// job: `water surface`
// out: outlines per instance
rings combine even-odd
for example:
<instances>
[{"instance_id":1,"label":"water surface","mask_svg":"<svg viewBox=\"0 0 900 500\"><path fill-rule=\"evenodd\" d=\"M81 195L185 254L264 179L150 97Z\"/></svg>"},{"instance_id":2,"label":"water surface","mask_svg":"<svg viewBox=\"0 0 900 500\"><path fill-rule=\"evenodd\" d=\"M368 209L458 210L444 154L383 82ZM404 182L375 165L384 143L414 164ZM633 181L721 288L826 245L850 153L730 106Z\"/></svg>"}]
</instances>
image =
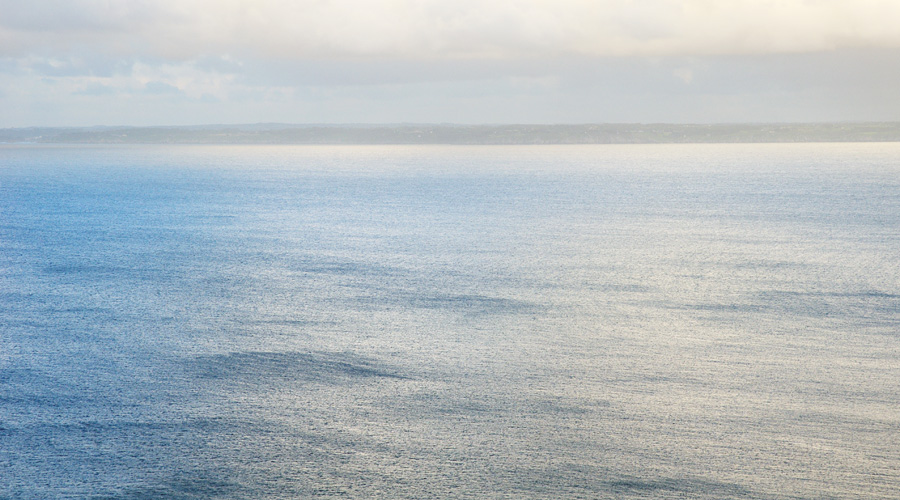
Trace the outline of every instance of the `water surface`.
<instances>
[{"instance_id":1,"label":"water surface","mask_svg":"<svg viewBox=\"0 0 900 500\"><path fill-rule=\"evenodd\" d=\"M0 498L307 498L897 498L900 476L900 144L805 144L797 145L697 145L456 147L0 146Z\"/></svg>"}]
</instances>

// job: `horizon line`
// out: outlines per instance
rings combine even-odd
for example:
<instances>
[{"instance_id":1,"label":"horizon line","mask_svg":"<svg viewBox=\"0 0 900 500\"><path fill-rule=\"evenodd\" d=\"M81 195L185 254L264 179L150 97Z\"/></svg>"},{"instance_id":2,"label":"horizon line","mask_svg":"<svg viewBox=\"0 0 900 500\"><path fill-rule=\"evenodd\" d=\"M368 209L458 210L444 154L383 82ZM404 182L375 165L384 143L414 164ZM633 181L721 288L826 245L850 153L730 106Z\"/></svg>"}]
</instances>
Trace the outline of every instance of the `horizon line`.
<instances>
[{"instance_id":1,"label":"horizon line","mask_svg":"<svg viewBox=\"0 0 900 500\"><path fill-rule=\"evenodd\" d=\"M675 122L657 121L635 122L480 122L476 123L456 122L252 122L172 124L138 125L115 124L71 125L33 125L0 127L0 130L58 129L138 128L192 128L215 127L265 126L304 127L396 127L419 126L452 127L481 127L538 126L546 127L559 126L627 126L646 125L669 126L795 126L818 125L875 125L900 124L900 119L895 120L839 120L817 121L754 121L742 122L738 121L718 122Z\"/></svg>"}]
</instances>

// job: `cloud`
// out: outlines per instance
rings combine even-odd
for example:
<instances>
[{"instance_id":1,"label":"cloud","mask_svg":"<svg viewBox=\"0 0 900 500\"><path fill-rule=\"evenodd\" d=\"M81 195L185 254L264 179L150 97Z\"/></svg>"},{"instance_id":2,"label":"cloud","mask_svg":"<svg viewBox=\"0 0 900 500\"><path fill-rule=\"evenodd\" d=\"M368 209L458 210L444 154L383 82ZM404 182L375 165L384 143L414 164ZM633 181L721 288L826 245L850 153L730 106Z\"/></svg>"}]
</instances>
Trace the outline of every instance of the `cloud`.
<instances>
[{"instance_id":1,"label":"cloud","mask_svg":"<svg viewBox=\"0 0 900 500\"><path fill-rule=\"evenodd\" d=\"M396 0L384 3L355 0L102 0L34 1L0 0L0 53L11 56L72 51L184 60L228 54L238 58L307 59L349 58L423 59L427 60L547 57L561 55L604 56L651 56L789 53L825 51L843 48L900 48L900 2L889 0L726 0L647 0L639 2L623 0Z\"/></svg>"},{"instance_id":2,"label":"cloud","mask_svg":"<svg viewBox=\"0 0 900 500\"><path fill-rule=\"evenodd\" d=\"M112 87L95 82L91 82L82 89L73 92L72 95L99 96L106 96L115 94L117 90Z\"/></svg>"},{"instance_id":3,"label":"cloud","mask_svg":"<svg viewBox=\"0 0 900 500\"><path fill-rule=\"evenodd\" d=\"M692 70L688 68L678 68L672 71L674 76L686 84L690 84L693 80L694 76Z\"/></svg>"},{"instance_id":4,"label":"cloud","mask_svg":"<svg viewBox=\"0 0 900 500\"><path fill-rule=\"evenodd\" d=\"M172 124L275 121L298 122L510 122L895 120L900 114L900 101L894 88L900 73L900 0L390 0L382 2L343 0L0 0L0 126L96 124Z\"/></svg>"},{"instance_id":5,"label":"cloud","mask_svg":"<svg viewBox=\"0 0 900 500\"><path fill-rule=\"evenodd\" d=\"M156 94L160 95L169 94L180 94L181 90L177 87L163 82L152 81L145 84L145 92L149 94Z\"/></svg>"}]
</instances>

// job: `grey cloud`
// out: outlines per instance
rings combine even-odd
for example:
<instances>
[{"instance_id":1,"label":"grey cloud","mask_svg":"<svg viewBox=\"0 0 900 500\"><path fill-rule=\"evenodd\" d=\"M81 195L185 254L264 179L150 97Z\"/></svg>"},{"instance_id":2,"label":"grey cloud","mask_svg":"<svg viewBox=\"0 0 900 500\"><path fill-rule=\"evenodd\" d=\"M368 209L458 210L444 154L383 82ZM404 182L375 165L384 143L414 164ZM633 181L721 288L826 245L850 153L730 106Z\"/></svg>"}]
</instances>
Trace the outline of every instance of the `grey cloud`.
<instances>
[{"instance_id":1,"label":"grey cloud","mask_svg":"<svg viewBox=\"0 0 900 500\"><path fill-rule=\"evenodd\" d=\"M120 1L112 0L39 0L24 2L20 0L0 0L0 26L18 32L34 31L39 32L119 31L131 31L137 26L160 21L161 14L166 11L154 6L154 2L139 0Z\"/></svg>"},{"instance_id":2,"label":"grey cloud","mask_svg":"<svg viewBox=\"0 0 900 500\"><path fill-rule=\"evenodd\" d=\"M571 64L573 60L584 59L583 58L566 58L530 60L520 58L494 61L478 60L454 60L444 61L389 59L370 59L358 61L338 60L309 60L301 61L283 60L248 60L239 70L240 82L251 85L306 86L359 85L365 86L436 82L477 81L508 77L540 77L554 74Z\"/></svg>"},{"instance_id":3,"label":"grey cloud","mask_svg":"<svg viewBox=\"0 0 900 500\"><path fill-rule=\"evenodd\" d=\"M193 64L197 69L205 71L223 73L240 73L244 71L245 62L230 56L216 56L204 55L192 60Z\"/></svg>"},{"instance_id":4,"label":"grey cloud","mask_svg":"<svg viewBox=\"0 0 900 500\"><path fill-rule=\"evenodd\" d=\"M112 87L105 85L97 83L91 83L84 88L80 90L73 92L73 95L96 96L106 96L114 94L118 92Z\"/></svg>"},{"instance_id":5,"label":"grey cloud","mask_svg":"<svg viewBox=\"0 0 900 500\"><path fill-rule=\"evenodd\" d=\"M81 76L104 77L110 77L117 74L126 74L130 72L132 60L108 57L102 55L89 53L78 57L44 57L32 56L15 60L14 67L20 71L28 71L40 75L52 77L76 77Z\"/></svg>"},{"instance_id":6,"label":"grey cloud","mask_svg":"<svg viewBox=\"0 0 900 500\"><path fill-rule=\"evenodd\" d=\"M155 94L159 95L170 94L182 94L182 92L179 88L169 84L162 82L152 81L154 82L148 82L144 87L144 92L148 94Z\"/></svg>"},{"instance_id":7,"label":"grey cloud","mask_svg":"<svg viewBox=\"0 0 900 500\"><path fill-rule=\"evenodd\" d=\"M366 86L488 81L517 78L528 79L551 79L564 88L579 89L604 88L610 91L637 93L681 93L728 94L781 89L795 90L817 87L857 89L900 81L900 49L863 50L855 49L822 53L688 57L598 57L576 56L536 59L424 61L396 60L332 61L250 60L232 67L238 83L250 86Z\"/></svg>"},{"instance_id":8,"label":"grey cloud","mask_svg":"<svg viewBox=\"0 0 900 500\"><path fill-rule=\"evenodd\" d=\"M784 0L779 2L678 0L582 0L494 2L426 0L389 2L254 0L118 0L20 1L0 0L0 91L5 94L0 125L104 123L145 124L282 121L293 122L550 122L891 120L900 116L900 101L894 87L900 75L900 2L873 0ZM115 105L96 106L99 98Z\"/></svg>"},{"instance_id":9,"label":"grey cloud","mask_svg":"<svg viewBox=\"0 0 900 500\"><path fill-rule=\"evenodd\" d=\"M18 61L13 58L4 57L0 57L0 74L8 73L12 73L18 71L19 67Z\"/></svg>"},{"instance_id":10,"label":"grey cloud","mask_svg":"<svg viewBox=\"0 0 900 500\"><path fill-rule=\"evenodd\" d=\"M85 111L77 101L67 101L64 95L74 93L85 98L116 97L115 109L90 111L91 123L144 124L281 121L286 122L395 122L406 121L480 123L665 122L697 122L895 120L900 114L900 102L893 84L900 79L900 50L850 50L808 55L799 54L698 57L623 58L572 57L536 60L474 61L368 61L356 64L344 61L236 61L168 65L163 61L141 62L115 78L61 78L55 87L40 82L34 73L18 73L15 79L0 79L0 88L13 89L21 102L54 102L54 112L74 124ZM7 105L6 124L18 116ZM692 77L688 83L678 73L689 72Z\"/></svg>"}]
</instances>

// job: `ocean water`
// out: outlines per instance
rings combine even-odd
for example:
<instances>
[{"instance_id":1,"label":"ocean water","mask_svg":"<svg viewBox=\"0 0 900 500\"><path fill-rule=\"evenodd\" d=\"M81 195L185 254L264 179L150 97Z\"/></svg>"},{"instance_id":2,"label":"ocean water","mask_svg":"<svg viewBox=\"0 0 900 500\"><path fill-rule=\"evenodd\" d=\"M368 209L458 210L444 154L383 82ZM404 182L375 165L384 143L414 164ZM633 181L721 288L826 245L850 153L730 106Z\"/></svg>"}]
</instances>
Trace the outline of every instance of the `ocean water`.
<instances>
[{"instance_id":1,"label":"ocean water","mask_svg":"<svg viewBox=\"0 0 900 500\"><path fill-rule=\"evenodd\" d=\"M0 498L178 499L339 498L587 498L796 499L900 498L900 144L495 146L491 147L0 146Z\"/></svg>"}]
</instances>

